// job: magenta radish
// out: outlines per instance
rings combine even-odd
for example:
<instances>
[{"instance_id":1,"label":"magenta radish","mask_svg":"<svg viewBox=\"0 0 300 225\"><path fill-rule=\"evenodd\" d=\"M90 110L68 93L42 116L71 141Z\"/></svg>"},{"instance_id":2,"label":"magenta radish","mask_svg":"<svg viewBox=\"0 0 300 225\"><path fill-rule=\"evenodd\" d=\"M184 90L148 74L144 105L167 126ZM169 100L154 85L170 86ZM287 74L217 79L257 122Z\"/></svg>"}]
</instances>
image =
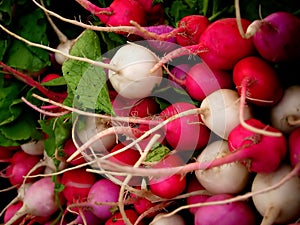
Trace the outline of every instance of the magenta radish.
<instances>
[{"instance_id":1,"label":"magenta radish","mask_svg":"<svg viewBox=\"0 0 300 225\"><path fill-rule=\"evenodd\" d=\"M251 55L255 53L255 49L253 43L251 39L246 39L242 38L239 32L236 20L235 18L225 18L217 20L209 25L201 35L198 44L183 47L175 50L162 57L160 61L153 67L151 71L155 71L159 68L165 63L171 60L176 57L189 54L197 54L210 68L217 69L221 69L228 70L232 69L237 62L241 59L247 56ZM241 22L244 28L248 27L251 22L243 18Z\"/></svg>"},{"instance_id":2,"label":"magenta radish","mask_svg":"<svg viewBox=\"0 0 300 225\"><path fill-rule=\"evenodd\" d=\"M22 207L14 214L14 216L5 224L10 225L16 221L23 216L28 214L33 216L42 217L48 217L54 214L59 208L59 204L63 204L64 199L60 195L60 199L56 199L54 189L55 185L51 177L47 177L39 179L30 186L25 194ZM56 201L61 201L59 202Z\"/></svg>"},{"instance_id":3,"label":"magenta radish","mask_svg":"<svg viewBox=\"0 0 300 225\"><path fill-rule=\"evenodd\" d=\"M74 169L67 171L63 173L61 178L61 182L64 186L64 188L62 192L66 200L70 203L80 202L85 201L92 186L96 181L96 176L92 173L87 172L84 168L77 168L79 169Z\"/></svg>"},{"instance_id":4,"label":"magenta radish","mask_svg":"<svg viewBox=\"0 0 300 225\"><path fill-rule=\"evenodd\" d=\"M11 219L18 210L22 207L23 203L22 201L19 201L14 204L9 205L5 211L4 215L3 220L5 224ZM23 217L21 217L12 224L15 225L21 224L21 223L23 219Z\"/></svg>"},{"instance_id":5,"label":"magenta radish","mask_svg":"<svg viewBox=\"0 0 300 225\"><path fill-rule=\"evenodd\" d=\"M110 64L117 69L115 70L109 70L108 74L109 80L115 90L122 96L127 98L140 99L149 96L156 85L159 85L162 80L162 70L160 69L152 73L150 71L153 66L158 62L158 57L152 52L148 49L140 45L136 44L127 44L118 49L118 50L111 59ZM127 56L128 52L132 53L131 57Z\"/></svg>"},{"instance_id":6,"label":"magenta radish","mask_svg":"<svg viewBox=\"0 0 300 225\"><path fill-rule=\"evenodd\" d=\"M194 99L198 101L202 101L206 96L219 89L229 89L233 88L233 83L231 74L228 71L211 69L204 63L198 63L191 68L188 72L184 83L186 88L187 93Z\"/></svg>"},{"instance_id":7,"label":"magenta radish","mask_svg":"<svg viewBox=\"0 0 300 225\"><path fill-rule=\"evenodd\" d=\"M288 137L289 155L289 160L292 167L295 167L300 161L300 127L298 127L291 132Z\"/></svg>"},{"instance_id":8,"label":"magenta radish","mask_svg":"<svg viewBox=\"0 0 300 225\"><path fill-rule=\"evenodd\" d=\"M213 132L222 138L226 140L228 139L228 136L232 129L237 126L240 122L239 118L240 114L240 106L239 100L240 98L237 91L230 89L220 89L215 91L206 97L202 102L199 108L203 110L203 112L201 115L202 120L207 127ZM246 106L244 112L244 118L248 119L252 117L252 110L251 106Z\"/></svg>"},{"instance_id":9,"label":"magenta radish","mask_svg":"<svg viewBox=\"0 0 300 225\"><path fill-rule=\"evenodd\" d=\"M206 17L202 15L190 15L182 17L178 23L178 28L183 28L183 31L179 32L176 36L176 41L179 45L184 46L186 46L198 44L199 39L201 35L204 31L209 25L210 23L207 17Z\"/></svg>"},{"instance_id":10,"label":"magenta radish","mask_svg":"<svg viewBox=\"0 0 300 225\"><path fill-rule=\"evenodd\" d=\"M300 45L299 41L300 37L300 19L291 13L281 11L283 12L275 12L260 20L256 20L251 23L246 32L246 37L252 37L254 45L261 56L267 60L273 62L283 62L292 61L296 60L300 58Z\"/></svg>"},{"instance_id":11,"label":"magenta radish","mask_svg":"<svg viewBox=\"0 0 300 225\"><path fill-rule=\"evenodd\" d=\"M113 206L109 205L101 205L101 203L109 202L113 203L117 203L120 189L120 187L111 181L107 179L103 178L94 183L89 192L88 197L88 201L86 205L87 206L91 207L91 211L94 212L92 213L102 220L106 220L110 218L112 216L112 212L111 210Z\"/></svg>"},{"instance_id":12,"label":"magenta radish","mask_svg":"<svg viewBox=\"0 0 300 225\"><path fill-rule=\"evenodd\" d=\"M273 66L261 58L256 56L252 56L241 59L234 67L233 74L233 80L235 84L240 95L245 95L247 101L255 104L261 106L272 106L278 103L282 97L283 93L283 88L277 75L276 71Z\"/></svg>"},{"instance_id":13,"label":"magenta radish","mask_svg":"<svg viewBox=\"0 0 300 225\"><path fill-rule=\"evenodd\" d=\"M205 193L197 195L192 195L186 198L186 201L187 205L204 202L209 198L212 194L205 190L205 188L201 185L196 177L196 176L193 175L188 181L187 184L186 193L188 194L195 191L202 191ZM199 207L192 207L188 209L192 214L196 213L196 212Z\"/></svg>"},{"instance_id":14,"label":"magenta radish","mask_svg":"<svg viewBox=\"0 0 300 225\"><path fill-rule=\"evenodd\" d=\"M210 131L207 127L203 125L200 116L197 114L191 115L182 117L172 121L165 126L166 133L165 136L168 143L171 147L179 151L185 150L189 151L190 150L198 150L204 147L208 142L210 135ZM159 115L164 119L168 118L177 114L184 111L192 109L196 109L196 106L190 103L184 102L175 102L163 110Z\"/></svg>"},{"instance_id":15,"label":"magenta radish","mask_svg":"<svg viewBox=\"0 0 300 225\"><path fill-rule=\"evenodd\" d=\"M130 21L132 20L141 25L146 25L146 12L143 6L139 1L127 0L115 0L111 3L109 7L103 8L97 6L87 0L76 0L79 4L91 13L99 18L101 22L108 26L121 26L131 25Z\"/></svg>"},{"instance_id":16,"label":"magenta radish","mask_svg":"<svg viewBox=\"0 0 300 225\"><path fill-rule=\"evenodd\" d=\"M250 176L248 169L244 165L239 162L231 162L233 163L226 164L216 167L211 168L207 170L196 170L195 173L196 176L201 185L209 192L213 194L220 194L224 193L231 194L237 194L244 190L248 183ZM231 154L228 147L228 142L224 140L216 140L218 141L211 142L200 154L197 158L197 162L209 162L217 158L227 157L225 155Z\"/></svg>"},{"instance_id":17,"label":"magenta radish","mask_svg":"<svg viewBox=\"0 0 300 225\"><path fill-rule=\"evenodd\" d=\"M282 99L276 105L271 108L270 117L271 123L274 127L287 134L291 132L295 128L300 126L300 102L299 98L300 92L300 86L298 85L293 85L284 90L284 93Z\"/></svg>"},{"instance_id":18,"label":"magenta radish","mask_svg":"<svg viewBox=\"0 0 300 225\"><path fill-rule=\"evenodd\" d=\"M188 71L190 70L192 66L191 64L184 63L182 64L177 65L170 70L171 75L170 73L168 77L168 78L173 81L179 85L183 88L185 88L185 82Z\"/></svg>"},{"instance_id":19,"label":"magenta radish","mask_svg":"<svg viewBox=\"0 0 300 225\"><path fill-rule=\"evenodd\" d=\"M153 194L158 196L162 198L170 199L177 196L183 192L185 190L186 186L186 176L184 175L179 174L175 174L169 176L156 178L158 177L152 177L149 181L149 186L150 190ZM177 166L182 165L184 164L183 160L176 154L170 154L168 155L167 155L157 163L152 166L154 168L165 168Z\"/></svg>"},{"instance_id":20,"label":"magenta radish","mask_svg":"<svg viewBox=\"0 0 300 225\"><path fill-rule=\"evenodd\" d=\"M97 224L102 224L103 221L97 217L90 211L88 209L86 210L82 210L82 214L81 212L74 220L67 224L70 225L75 225L82 224L86 223L87 225L92 224L90 225ZM51 225L53 224L48 224Z\"/></svg>"},{"instance_id":21,"label":"magenta radish","mask_svg":"<svg viewBox=\"0 0 300 225\"><path fill-rule=\"evenodd\" d=\"M151 223L151 225L170 225L168 224L177 225L186 225L184 218L184 217L179 214L174 214L170 216L164 217L163 216L168 214L166 212L162 212L162 213L157 214L153 219Z\"/></svg>"},{"instance_id":22,"label":"magenta radish","mask_svg":"<svg viewBox=\"0 0 300 225\"><path fill-rule=\"evenodd\" d=\"M248 202L244 201L238 201L229 203L225 204L222 204L203 206L199 208L195 214L194 225L251 225L256 224L256 215L254 211ZM207 199L206 203L212 203L215 201L220 201L232 198L235 196L228 194L218 194L211 197Z\"/></svg>"},{"instance_id":23,"label":"magenta radish","mask_svg":"<svg viewBox=\"0 0 300 225\"><path fill-rule=\"evenodd\" d=\"M282 224L286 224L291 223L295 221L299 218L300 206L300 197L299 193L300 187L300 179L298 176L294 176L281 185L277 188L266 192L257 194L252 197L255 207L258 211L263 217L261 224L263 225ZM282 164L277 170L271 173L258 173L255 177L253 181L251 190L254 192L262 190L278 183L282 178L290 173L292 169L290 165Z\"/></svg>"}]
</instances>

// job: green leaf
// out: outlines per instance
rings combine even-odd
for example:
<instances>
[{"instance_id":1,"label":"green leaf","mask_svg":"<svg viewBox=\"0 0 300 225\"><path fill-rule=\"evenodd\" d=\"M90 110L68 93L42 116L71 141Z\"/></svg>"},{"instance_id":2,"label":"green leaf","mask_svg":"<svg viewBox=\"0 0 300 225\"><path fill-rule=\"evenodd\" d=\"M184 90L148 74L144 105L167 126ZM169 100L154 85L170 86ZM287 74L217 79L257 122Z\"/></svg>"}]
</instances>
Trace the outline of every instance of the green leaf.
<instances>
[{"instance_id":1,"label":"green leaf","mask_svg":"<svg viewBox=\"0 0 300 225\"><path fill-rule=\"evenodd\" d=\"M147 155L146 159L144 160L147 162L157 162L159 161L166 155L170 152L172 151L167 147L164 145L158 144L160 145L154 146L155 147L151 149L151 150Z\"/></svg>"},{"instance_id":2,"label":"green leaf","mask_svg":"<svg viewBox=\"0 0 300 225\"><path fill-rule=\"evenodd\" d=\"M2 61L5 53L8 47L8 40L1 40L0 38L0 61Z\"/></svg>"},{"instance_id":3,"label":"green leaf","mask_svg":"<svg viewBox=\"0 0 300 225\"><path fill-rule=\"evenodd\" d=\"M51 65L48 52L42 49L34 47L29 46L21 41L15 39L12 42L10 47L6 53L6 64L10 66L18 69L32 72L36 72L40 71L47 66ZM37 9L20 18L16 26L15 33L30 41L41 44L48 45L48 42L46 30L47 26L43 11Z\"/></svg>"},{"instance_id":4,"label":"green leaf","mask_svg":"<svg viewBox=\"0 0 300 225\"><path fill-rule=\"evenodd\" d=\"M70 59L69 59L64 62L62 69L64 77L68 87L68 91L69 95L65 102L66 103L71 103L73 100L73 105L77 108L81 108L82 110L86 110L100 112L104 112L110 114L112 113L112 108L106 84L107 80L105 72L103 68L98 67L88 64L88 63ZM82 33L80 37L73 46L70 52L70 54L75 56L84 57L94 60L100 60L101 55L99 39L96 33L90 30L87 30Z\"/></svg>"},{"instance_id":5,"label":"green leaf","mask_svg":"<svg viewBox=\"0 0 300 225\"><path fill-rule=\"evenodd\" d=\"M12 9L11 11L14 1L12 0L4 0L0 1L0 22L5 24L6 25L10 24L11 23L12 15Z\"/></svg>"}]
</instances>

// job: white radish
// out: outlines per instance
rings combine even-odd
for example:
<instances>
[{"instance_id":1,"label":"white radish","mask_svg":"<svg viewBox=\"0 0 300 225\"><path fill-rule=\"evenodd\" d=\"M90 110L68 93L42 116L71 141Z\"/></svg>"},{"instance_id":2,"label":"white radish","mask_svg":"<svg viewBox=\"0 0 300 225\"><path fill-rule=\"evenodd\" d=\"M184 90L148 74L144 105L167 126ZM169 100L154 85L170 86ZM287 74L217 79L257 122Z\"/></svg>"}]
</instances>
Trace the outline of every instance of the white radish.
<instances>
[{"instance_id":1,"label":"white radish","mask_svg":"<svg viewBox=\"0 0 300 225\"><path fill-rule=\"evenodd\" d=\"M271 122L273 126L274 127L285 133L289 133L295 128L300 126L300 97L299 99L300 93L300 87L299 85L295 85L287 88L284 92L284 94L282 98L279 103L274 106L271 110Z\"/></svg>"},{"instance_id":2,"label":"white radish","mask_svg":"<svg viewBox=\"0 0 300 225\"><path fill-rule=\"evenodd\" d=\"M276 223L283 224L287 224L299 218L300 206L300 179L298 176L294 176L276 189L255 195L252 197L254 205L258 211L263 217L261 225L271 225ZM292 171L291 165L284 164L274 172L270 173L258 173L254 179L252 185L252 191L255 192L276 184L285 176Z\"/></svg>"},{"instance_id":3,"label":"white radish","mask_svg":"<svg viewBox=\"0 0 300 225\"><path fill-rule=\"evenodd\" d=\"M223 139L227 140L229 135L230 131L240 123L239 119L240 107L240 102L238 93L234 90L228 89L219 89L206 97L201 103L200 108L205 109L201 116L204 123L208 128ZM248 119L252 117L252 111L250 106L246 106L244 110L244 120Z\"/></svg>"},{"instance_id":4,"label":"white radish","mask_svg":"<svg viewBox=\"0 0 300 225\"><path fill-rule=\"evenodd\" d=\"M20 146L22 150L28 154L33 155L43 155L44 151L44 140L39 140L37 141L31 141L27 143L23 144Z\"/></svg>"},{"instance_id":5,"label":"white radish","mask_svg":"<svg viewBox=\"0 0 300 225\"><path fill-rule=\"evenodd\" d=\"M181 215L177 214L174 214L166 216L164 216L168 214L164 212L163 212L161 213L160 213L155 216L150 224L151 225L184 225L186 224L184 219Z\"/></svg>"},{"instance_id":6,"label":"white radish","mask_svg":"<svg viewBox=\"0 0 300 225\"><path fill-rule=\"evenodd\" d=\"M116 68L118 70L109 70L108 76L111 83L114 89L122 96L128 98L133 98L138 99L146 97L150 95L153 89L157 85L159 85L162 79L162 68L152 73L150 71L153 66L158 62L159 58L152 52L148 49L142 46L137 44L130 43L123 46L115 53L110 62L110 65Z\"/></svg>"},{"instance_id":7,"label":"white radish","mask_svg":"<svg viewBox=\"0 0 300 225\"><path fill-rule=\"evenodd\" d=\"M246 186L248 182L250 174L245 166L238 161L230 163L227 163L220 166L211 168L206 170L196 170L195 173L196 176L201 185L208 191L214 194L221 194L225 193L230 194L236 194L242 191ZM233 154L229 150L228 146L228 142L224 140L218 140L213 142L206 146L206 147L197 158L197 162L210 162L216 158L220 158L229 154Z\"/></svg>"}]
</instances>

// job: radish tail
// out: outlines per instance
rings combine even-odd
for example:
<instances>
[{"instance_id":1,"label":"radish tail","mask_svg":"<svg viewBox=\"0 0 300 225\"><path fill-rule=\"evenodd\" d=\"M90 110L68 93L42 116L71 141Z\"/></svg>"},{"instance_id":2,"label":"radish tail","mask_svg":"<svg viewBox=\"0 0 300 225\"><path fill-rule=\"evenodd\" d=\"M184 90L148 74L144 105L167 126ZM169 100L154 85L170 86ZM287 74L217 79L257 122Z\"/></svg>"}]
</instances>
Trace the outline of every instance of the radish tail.
<instances>
[{"instance_id":1,"label":"radish tail","mask_svg":"<svg viewBox=\"0 0 300 225\"><path fill-rule=\"evenodd\" d=\"M23 203L23 205L13 216L9 221L4 224L6 225L12 225L19 219L27 214L26 204L25 206Z\"/></svg>"},{"instance_id":2,"label":"radish tail","mask_svg":"<svg viewBox=\"0 0 300 225\"><path fill-rule=\"evenodd\" d=\"M261 225L270 225L274 224L274 222L278 216L280 212L280 209L278 207L272 206L270 207L269 207L265 214L261 223Z\"/></svg>"}]
</instances>

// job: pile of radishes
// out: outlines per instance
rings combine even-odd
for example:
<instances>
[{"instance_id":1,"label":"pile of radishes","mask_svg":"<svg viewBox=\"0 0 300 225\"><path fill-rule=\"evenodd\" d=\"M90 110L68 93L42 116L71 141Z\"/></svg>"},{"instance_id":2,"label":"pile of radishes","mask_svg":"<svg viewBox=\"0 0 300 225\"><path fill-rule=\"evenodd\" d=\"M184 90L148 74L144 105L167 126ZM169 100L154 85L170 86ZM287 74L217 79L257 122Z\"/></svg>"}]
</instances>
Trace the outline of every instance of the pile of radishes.
<instances>
[{"instance_id":1,"label":"pile of radishes","mask_svg":"<svg viewBox=\"0 0 300 225\"><path fill-rule=\"evenodd\" d=\"M43 48L56 55L56 64L62 64L60 73L43 75L39 81L29 78L2 63L4 69L39 91L34 97L44 103L38 106L22 97L26 105L36 110L44 120L58 120L69 114L73 121L67 137L51 157L45 151L44 144L49 136L44 134L42 140L29 142L19 146L0 146L0 153L2 169L1 176L13 187L15 198L0 212L5 224L31 224L140 225L144 224L161 225L167 224L180 225L245 225L300 224L300 78L298 83L281 82L290 75L279 73L278 67L300 62L300 19L289 12L275 12L262 19L250 21L241 17L236 3L236 17L219 19L211 22L203 15L188 15L180 20L176 28L164 24L162 4L152 5L152 1L142 0L114 0L109 8L101 8L86 0L75 0L82 6L100 19L105 26L97 26L63 18L34 1L36 5L44 10L49 21L58 33L50 17L53 16L84 28L84 32L113 32L123 37L128 37L128 42L116 49L112 49L97 60L72 55L70 51L80 37L71 41L65 37L59 39L63 44L68 43L67 49L53 48L28 41L27 44ZM57 93L51 87L40 85L63 77L67 72L63 65L69 60L78 60L103 69L112 110L112 114L95 112L93 108L80 108L79 96L74 97L72 106L64 103L69 87ZM22 41L26 41L1 25L2 29ZM75 90L80 93L84 90L78 85Z\"/></svg>"}]
</instances>

